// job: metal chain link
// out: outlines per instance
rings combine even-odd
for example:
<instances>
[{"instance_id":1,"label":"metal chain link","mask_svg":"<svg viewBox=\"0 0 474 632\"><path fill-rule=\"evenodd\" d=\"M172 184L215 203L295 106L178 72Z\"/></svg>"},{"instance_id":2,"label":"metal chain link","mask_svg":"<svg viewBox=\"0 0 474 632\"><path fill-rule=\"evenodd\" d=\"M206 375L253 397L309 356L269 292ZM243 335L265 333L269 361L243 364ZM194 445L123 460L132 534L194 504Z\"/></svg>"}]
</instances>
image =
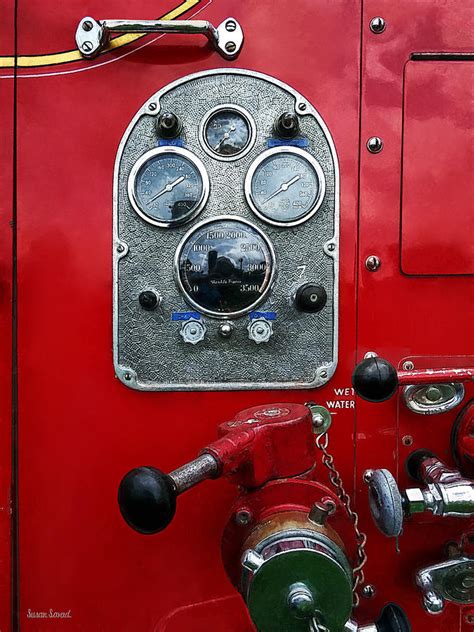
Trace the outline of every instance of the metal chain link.
<instances>
[{"instance_id":1,"label":"metal chain link","mask_svg":"<svg viewBox=\"0 0 474 632\"><path fill-rule=\"evenodd\" d=\"M329 628L328 628L319 622L316 617L313 617L310 622L309 632L330 632Z\"/></svg>"},{"instance_id":2,"label":"metal chain link","mask_svg":"<svg viewBox=\"0 0 474 632\"><path fill-rule=\"evenodd\" d=\"M359 596L357 592L358 588L364 584L365 578L363 569L367 561L367 555L365 549L367 541L367 536L359 528L359 517L356 511L352 510L350 497L345 490L340 474L334 465L334 457L328 452L329 440L328 432L317 435L316 444L323 454L322 461L329 471L329 478L336 491L338 497L344 506L347 514L353 525L354 529L357 546L357 564L353 570L354 577L353 594L353 606L358 607L360 600ZM321 628L316 628L317 632Z\"/></svg>"}]
</instances>

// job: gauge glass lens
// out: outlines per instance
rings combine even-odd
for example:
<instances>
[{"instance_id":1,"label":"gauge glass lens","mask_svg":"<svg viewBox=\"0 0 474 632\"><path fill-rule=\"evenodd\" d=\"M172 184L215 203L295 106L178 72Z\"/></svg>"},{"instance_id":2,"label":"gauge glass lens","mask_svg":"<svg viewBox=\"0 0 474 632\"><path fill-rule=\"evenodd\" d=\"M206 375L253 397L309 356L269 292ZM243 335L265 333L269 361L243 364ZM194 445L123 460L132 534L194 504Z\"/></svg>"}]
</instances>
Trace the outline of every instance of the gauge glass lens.
<instances>
[{"instance_id":1,"label":"gauge glass lens","mask_svg":"<svg viewBox=\"0 0 474 632\"><path fill-rule=\"evenodd\" d=\"M262 218L274 223L283 224L303 221L315 210L322 197L324 182L323 174L318 164L311 156L307 157L296 151L284 151L278 150L276 154L270 149L270 154L258 163L253 172L250 183L250 204Z\"/></svg>"},{"instance_id":2,"label":"gauge glass lens","mask_svg":"<svg viewBox=\"0 0 474 632\"><path fill-rule=\"evenodd\" d=\"M153 154L141 164L136 172L132 194L139 209L148 217L153 220L170 226L183 223L187 221L196 214L198 207L202 205L204 194L204 185L202 173L196 162L189 157L173 151Z\"/></svg>"},{"instance_id":3,"label":"gauge glass lens","mask_svg":"<svg viewBox=\"0 0 474 632\"><path fill-rule=\"evenodd\" d=\"M223 157L227 157L236 156L245 150L249 144L251 139L251 129L250 122L244 114L237 110L228 108L218 110L210 116L205 124L204 134L204 138L208 148L214 153Z\"/></svg>"},{"instance_id":4,"label":"gauge glass lens","mask_svg":"<svg viewBox=\"0 0 474 632\"><path fill-rule=\"evenodd\" d=\"M218 219L201 225L185 237L177 252L176 263L178 282L188 302L204 313L217 316L225 315L229 316L241 314L249 311L263 299L270 287L275 265L273 251L269 241L258 229L243 221L230 219Z\"/></svg>"}]
</instances>

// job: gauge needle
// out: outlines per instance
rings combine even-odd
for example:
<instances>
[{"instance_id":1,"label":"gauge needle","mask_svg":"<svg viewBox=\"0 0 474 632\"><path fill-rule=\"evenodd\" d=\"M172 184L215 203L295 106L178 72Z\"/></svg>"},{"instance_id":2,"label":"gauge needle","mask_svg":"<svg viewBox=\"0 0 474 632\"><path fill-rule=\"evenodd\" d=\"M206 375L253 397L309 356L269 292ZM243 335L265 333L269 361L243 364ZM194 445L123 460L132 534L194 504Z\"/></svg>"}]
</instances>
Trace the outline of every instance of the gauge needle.
<instances>
[{"instance_id":1,"label":"gauge needle","mask_svg":"<svg viewBox=\"0 0 474 632\"><path fill-rule=\"evenodd\" d=\"M298 175L294 177L289 181L287 183L283 183L280 187L280 188L270 195L267 199L263 201L263 205L269 201L273 198L280 193L288 190L288 188L299 180L301 176L299 175Z\"/></svg>"},{"instance_id":2,"label":"gauge needle","mask_svg":"<svg viewBox=\"0 0 474 632\"><path fill-rule=\"evenodd\" d=\"M156 200L159 197L168 192L171 192L175 186L176 186L185 179L184 176L181 176L178 178L173 182L169 183L159 192L151 198L148 200L147 204L149 204Z\"/></svg>"},{"instance_id":3,"label":"gauge needle","mask_svg":"<svg viewBox=\"0 0 474 632\"><path fill-rule=\"evenodd\" d=\"M234 125L229 128L229 131L225 132L223 136L219 142L214 148L214 151L217 151L220 147L223 142L229 138L232 132L236 131L236 126Z\"/></svg>"}]
</instances>

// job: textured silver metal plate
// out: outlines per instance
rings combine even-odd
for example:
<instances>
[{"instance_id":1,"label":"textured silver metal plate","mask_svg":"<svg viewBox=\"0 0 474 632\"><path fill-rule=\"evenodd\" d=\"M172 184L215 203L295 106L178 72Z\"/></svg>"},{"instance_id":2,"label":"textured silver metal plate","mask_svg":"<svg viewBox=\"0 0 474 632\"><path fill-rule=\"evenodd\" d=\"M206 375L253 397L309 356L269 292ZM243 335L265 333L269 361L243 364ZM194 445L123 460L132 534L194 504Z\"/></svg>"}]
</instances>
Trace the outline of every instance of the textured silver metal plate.
<instances>
[{"instance_id":1,"label":"textured silver metal plate","mask_svg":"<svg viewBox=\"0 0 474 632\"><path fill-rule=\"evenodd\" d=\"M244 70L222 69L188 76L165 87L150 98L137 113L128 127L118 149L114 175L114 325L114 363L117 376L127 386L141 390L212 390L313 388L325 384L334 373L337 362L338 296L339 176L335 149L329 132L315 109L298 93L288 86L268 76ZM224 337L218 333L222 320L201 315L207 333L199 344L187 344L179 334L182 323L171 319L174 313L196 311L186 303L175 281L172 268L176 250L186 232L196 223L223 215L250 221L267 236L275 248L277 271L272 290L257 312L275 312L272 335L268 342L258 345L250 339L247 327L252 314L233 319L232 335ZM210 197L198 217L184 226L166 229L148 224L133 209L127 193L127 180L134 164L146 152L157 146L155 118L162 111L174 111L183 122L184 146L202 161L210 177ZM323 170L326 186L324 199L316 214L303 224L294 227L270 226L253 213L245 199L244 182L249 167L256 157L268 148L275 120L284 110L299 114L302 136L309 140L305 150L317 160ZM225 162L207 154L199 140L200 125L211 109L223 104L234 104L245 109L255 122L256 134L251 149L236 160ZM328 298L326 306L319 313L306 313L296 310L292 299L299 286L310 281L324 286ZM143 290L153 290L160 298L158 307L152 311L143 310L137 298Z\"/></svg>"}]
</instances>

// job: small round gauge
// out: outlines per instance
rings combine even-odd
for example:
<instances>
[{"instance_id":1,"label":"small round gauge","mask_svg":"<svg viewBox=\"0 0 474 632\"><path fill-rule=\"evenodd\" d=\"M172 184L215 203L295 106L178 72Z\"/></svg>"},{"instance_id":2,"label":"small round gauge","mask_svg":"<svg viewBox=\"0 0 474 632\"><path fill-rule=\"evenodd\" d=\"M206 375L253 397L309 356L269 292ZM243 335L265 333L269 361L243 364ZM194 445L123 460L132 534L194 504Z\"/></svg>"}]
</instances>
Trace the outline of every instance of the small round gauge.
<instances>
[{"instance_id":1,"label":"small round gauge","mask_svg":"<svg viewBox=\"0 0 474 632\"><path fill-rule=\"evenodd\" d=\"M222 160L234 160L243 156L250 150L254 142L256 129L254 121L248 112L239 106L235 105L221 105L208 112L200 127L200 140L207 153Z\"/></svg>"},{"instance_id":2,"label":"small round gauge","mask_svg":"<svg viewBox=\"0 0 474 632\"><path fill-rule=\"evenodd\" d=\"M264 233L248 222L242 219L228 216L223 216L202 222L185 235L177 250L175 257L175 277L178 285L188 303L201 312L215 317L226 318L237 317L250 311L263 300L270 290L275 272L275 257L273 247Z\"/></svg>"},{"instance_id":3,"label":"small round gauge","mask_svg":"<svg viewBox=\"0 0 474 632\"><path fill-rule=\"evenodd\" d=\"M128 191L130 202L137 213L148 222L157 226L166 227L173 227L187 222L196 216L202 209L206 203L209 193L209 177L202 162L188 150L178 147L161 147L149 151L139 158L131 170L128 182Z\"/></svg>"},{"instance_id":4,"label":"small round gauge","mask_svg":"<svg viewBox=\"0 0 474 632\"><path fill-rule=\"evenodd\" d=\"M296 147L277 147L265 151L252 163L247 174L245 182L245 192L248 203L256 215L268 223L281 226L294 226L304 222L314 215L322 203L325 191L325 180L323 172L319 164L308 152Z\"/></svg>"}]
</instances>

